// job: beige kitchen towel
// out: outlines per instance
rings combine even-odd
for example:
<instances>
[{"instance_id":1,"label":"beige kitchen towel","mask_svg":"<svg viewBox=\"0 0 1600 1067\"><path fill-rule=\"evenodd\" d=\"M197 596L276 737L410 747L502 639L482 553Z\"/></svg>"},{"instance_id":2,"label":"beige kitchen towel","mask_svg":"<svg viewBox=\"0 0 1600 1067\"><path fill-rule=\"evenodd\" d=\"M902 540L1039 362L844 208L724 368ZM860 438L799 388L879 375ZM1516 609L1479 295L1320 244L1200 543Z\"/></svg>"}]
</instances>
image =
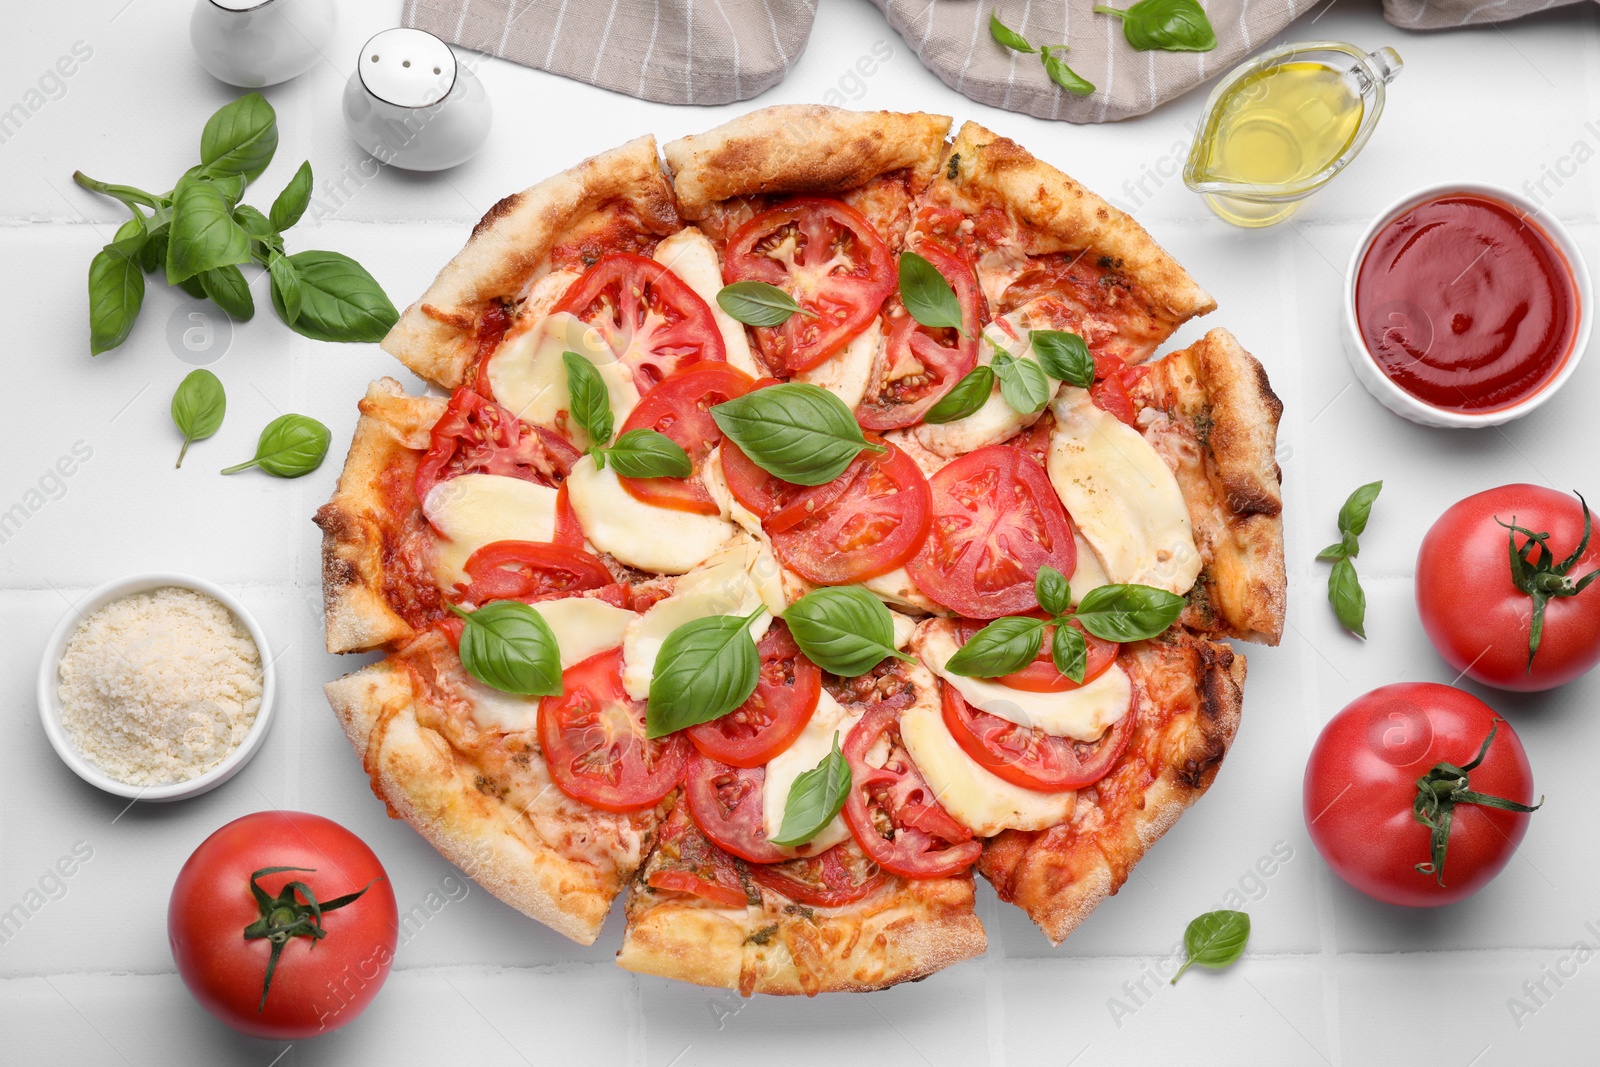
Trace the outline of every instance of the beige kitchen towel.
<instances>
[{"instance_id":1,"label":"beige kitchen towel","mask_svg":"<svg viewBox=\"0 0 1600 1067\"><path fill-rule=\"evenodd\" d=\"M873 0L929 70L970 99L1010 110L1076 122L1105 122L1142 114L1237 64L1302 15L1323 10L1333 0L1202 0L1219 45L1208 53L1135 52L1124 40L1119 20L1093 12L1094 0ZM402 21L462 46L645 99L676 104L722 104L755 97L781 80L804 49L816 10L813 0L403 0ZM1427 29L1506 20L1579 0L1384 0L1385 17L1397 27ZM1063 59L1096 89L1083 98L1065 92L1049 80L1038 56L1013 53L991 39L987 22L994 11L1032 44L1071 45ZM1111 6L1128 7L1134 0L1101 0ZM1362 41L1375 47L1402 41Z\"/></svg>"}]
</instances>

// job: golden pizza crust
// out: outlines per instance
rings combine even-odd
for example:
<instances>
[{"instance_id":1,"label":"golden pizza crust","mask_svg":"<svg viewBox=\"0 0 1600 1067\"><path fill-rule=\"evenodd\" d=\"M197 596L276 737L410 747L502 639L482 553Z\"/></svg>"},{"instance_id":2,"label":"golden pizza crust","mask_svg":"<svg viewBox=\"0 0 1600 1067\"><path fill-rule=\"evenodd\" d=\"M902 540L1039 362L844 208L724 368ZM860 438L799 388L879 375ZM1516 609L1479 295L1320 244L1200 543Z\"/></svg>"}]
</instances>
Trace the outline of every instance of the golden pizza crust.
<instances>
[{"instance_id":1,"label":"golden pizza crust","mask_svg":"<svg viewBox=\"0 0 1600 1067\"><path fill-rule=\"evenodd\" d=\"M1078 809L1070 823L1040 831L1007 831L987 841L977 869L993 883L1001 899L1021 906L1057 945L1105 899L1116 892L1145 853L1210 786L1239 727L1246 660L1225 645L1173 631L1159 640L1125 646L1121 663L1136 680L1140 718L1127 752L1106 779L1080 792ZM1152 778L1148 770L1153 753L1160 769Z\"/></svg>"},{"instance_id":2,"label":"golden pizza crust","mask_svg":"<svg viewBox=\"0 0 1600 1067\"><path fill-rule=\"evenodd\" d=\"M661 237L680 228L671 190L661 169L655 139L647 134L495 203L473 229L466 245L441 271L422 297L406 309L380 346L421 377L451 390L458 388L476 357L479 320L490 301L519 304L529 287L548 267L549 252L603 208L626 211L629 222Z\"/></svg>"},{"instance_id":3,"label":"golden pizza crust","mask_svg":"<svg viewBox=\"0 0 1600 1067\"><path fill-rule=\"evenodd\" d=\"M690 221L704 218L715 203L737 197L764 194L835 195L864 185L881 175L904 170L913 171L915 188L925 186L938 166L950 117L920 113L854 112L818 105L780 105L751 112L709 131L670 142L663 147L681 215Z\"/></svg>"},{"instance_id":4,"label":"golden pizza crust","mask_svg":"<svg viewBox=\"0 0 1600 1067\"><path fill-rule=\"evenodd\" d=\"M314 520L323 531L322 576L327 651L331 653L355 652L396 645L415 636L414 623L441 609L436 599L428 599L433 583L421 587L393 573L410 542L427 535L412 486L418 461L428 447L431 429L444 410L444 401L433 397L409 397L395 379L382 378L372 382L359 406L361 414L334 495L316 514ZM396 599L409 610L410 621L396 610Z\"/></svg>"}]
</instances>

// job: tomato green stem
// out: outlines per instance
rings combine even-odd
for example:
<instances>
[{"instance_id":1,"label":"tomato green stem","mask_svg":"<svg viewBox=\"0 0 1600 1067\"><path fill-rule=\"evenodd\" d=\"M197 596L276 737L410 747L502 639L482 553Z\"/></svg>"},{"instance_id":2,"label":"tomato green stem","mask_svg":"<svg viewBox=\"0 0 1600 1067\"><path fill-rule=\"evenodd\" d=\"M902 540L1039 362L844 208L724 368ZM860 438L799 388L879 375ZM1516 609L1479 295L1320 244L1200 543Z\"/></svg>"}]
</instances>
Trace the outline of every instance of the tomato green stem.
<instances>
[{"instance_id":1,"label":"tomato green stem","mask_svg":"<svg viewBox=\"0 0 1600 1067\"><path fill-rule=\"evenodd\" d=\"M1550 598L1576 596L1600 575L1599 568L1575 581L1568 575L1588 547L1592 530L1591 516L1583 496L1575 492L1583 509L1584 531L1579 544L1569 557L1557 563L1548 544L1549 532L1536 532L1518 525L1514 515L1510 524L1494 520L1507 530L1511 577L1514 585L1532 599L1532 608L1529 635L1529 651L1526 671L1531 674L1535 657L1541 642L1546 604ZM1519 532L1527 538L1520 549L1515 541Z\"/></svg>"},{"instance_id":2,"label":"tomato green stem","mask_svg":"<svg viewBox=\"0 0 1600 1067\"><path fill-rule=\"evenodd\" d=\"M267 939L272 944L257 1013L263 1012L277 965L285 944L294 936L308 936L315 942L329 936L321 924L323 914L348 905L361 897L377 879L355 892L321 904L309 885L299 880L287 881L276 898L271 896L258 885L258 879L266 875L288 872L316 873L314 869L284 866L259 869L250 876L250 888L260 910L260 917L243 929L245 940ZM297 891L305 902L296 899Z\"/></svg>"},{"instance_id":3,"label":"tomato green stem","mask_svg":"<svg viewBox=\"0 0 1600 1067\"><path fill-rule=\"evenodd\" d=\"M1454 809L1456 804L1471 804L1503 810L1526 813L1536 811L1543 803L1543 796L1536 804L1529 806L1508 799L1480 793L1470 789L1469 773L1482 763L1496 734L1501 719L1496 718L1476 757L1461 767L1441 761L1416 781L1418 793L1413 806L1413 819L1431 830L1431 861L1414 865L1421 874L1433 874L1442 888L1445 884L1443 875Z\"/></svg>"}]
</instances>

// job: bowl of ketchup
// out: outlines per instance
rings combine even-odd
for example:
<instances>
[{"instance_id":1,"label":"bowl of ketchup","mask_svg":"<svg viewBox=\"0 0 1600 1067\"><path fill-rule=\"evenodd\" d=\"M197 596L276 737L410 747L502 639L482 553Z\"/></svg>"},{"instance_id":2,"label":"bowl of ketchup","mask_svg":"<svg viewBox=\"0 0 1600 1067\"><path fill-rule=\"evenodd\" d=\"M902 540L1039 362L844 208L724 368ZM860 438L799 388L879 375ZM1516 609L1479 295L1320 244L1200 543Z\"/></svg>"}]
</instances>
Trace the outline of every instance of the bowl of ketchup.
<instances>
[{"instance_id":1,"label":"bowl of ketchup","mask_svg":"<svg viewBox=\"0 0 1600 1067\"><path fill-rule=\"evenodd\" d=\"M1397 202L1375 219L1352 254L1345 281L1345 349L1359 380L1388 409L1422 425L1453 428L1497 425L1527 414L1548 400L1575 373L1592 327L1592 283L1576 243L1557 219L1523 196L1495 187L1470 182L1427 187Z\"/></svg>"}]
</instances>

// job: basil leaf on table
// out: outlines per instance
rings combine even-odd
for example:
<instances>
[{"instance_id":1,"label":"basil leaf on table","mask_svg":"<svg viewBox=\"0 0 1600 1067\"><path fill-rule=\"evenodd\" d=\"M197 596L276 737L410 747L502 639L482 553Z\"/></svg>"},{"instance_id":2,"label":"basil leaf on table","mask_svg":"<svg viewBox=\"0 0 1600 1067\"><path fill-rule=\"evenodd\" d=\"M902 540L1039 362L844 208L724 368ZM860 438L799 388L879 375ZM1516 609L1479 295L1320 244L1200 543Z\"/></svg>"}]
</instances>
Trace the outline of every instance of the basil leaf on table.
<instances>
[{"instance_id":1,"label":"basil leaf on table","mask_svg":"<svg viewBox=\"0 0 1600 1067\"><path fill-rule=\"evenodd\" d=\"M994 678L1019 672L1037 657L1041 648L1045 621L1025 616L1007 616L990 622L968 639L946 663L946 671L963 676Z\"/></svg>"},{"instance_id":2,"label":"basil leaf on table","mask_svg":"<svg viewBox=\"0 0 1600 1067\"><path fill-rule=\"evenodd\" d=\"M607 385L594 364L580 354L565 350L562 355L570 399L571 415L588 437L591 445L603 448L610 442L614 424Z\"/></svg>"},{"instance_id":3,"label":"basil leaf on table","mask_svg":"<svg viewBox=\"0 0 1600 1067\"><path fill-rule=\"evenodd\" d=\"M1030 415L1041 411L1050 400L1052 393L1052 386L1044 370L1037 361L1025 358L1016 358L1002 351L995 354L992 365L994 371L999 380L1001 393L1008 405L1021 414Z\"/></svg>"},{"instance_id":4,"label":"basil leaf on table","mask_svg":"<svg viewBox=\"0 0 1600 1067\"><path fill-rule=\"evenodd\" d=\"M812 384L791 382L759 389L712 407L711 414L718 427L758 466L784 481L810 486L825 484L840 475L860 451L885 452L885 446L867 442L852 412L833 394Z\"/></svg>"},{"instance_id":5,"label":"basil leaf on table","mask_svg":"<svg viewBox=\"0 0 1600 1067\"><path fill-rule=\"evenodd\" d=\"M948 280L925 258L914 252L906 251L901 254L898 266L898 286L901 299L907 310L918 323L928 328L949 328L964 333L962 311L958 297Z\"/></svg>"},{"instance_id":6,"label":"basil leaf on table","mask_svg":"<svg viewBox=\"0 0 1600 1067\"><path fill-rule=\"evenodd\" d=\"M273 228L279 232L289 229L299 221L309 203L313 185L312 172L309 161L305 161L270 206L270 221Z\"/></svg>"},{"instance_id":7,"label":"basil leaf on table","mask_svg":"<svg viewBox=\"0 0 1600 1067\"><path fill-rule=\"evenodd\" d=\"M778 835L769 840L775 846L792 848L809 842L839 814L852 788L852 776L848 763L841 754L839 734L835 731L831 752L815 767L798 775L791 785Z\"/></svg>"},{"instance_id":8,"label":"basil leaf on table","mask_svg":"<svg viewBox=\"0 0 1600 1067\"><path fill-rule=\"evenodd\" d=\"M1364 532L1369 520L1372 507L1382 488L1383 482L1379 480L1359 487L1351 493L1341 508L1337 520L1340 533L1356 539ZM1355 551L1349 551L1348 555L1356 555Z\"/></svg>"},{"instance_id":9,"label":"basil leaf on table","mask_svg":"<svg viewBox=\"0 0 1600 1067\"><path fill-rule=\"evenodd\" d=\"M1354 558L1359 555L1359 547L1358 540L1355 534L1345 531L1340 542L1335 543L1321 550L1316 557L1317 561L1329 562L1349 558Z\"/></svg>"},{"instance_id":10,"label":"basil leaf on table","mask_svg":"<svg viewBox=\"0 0 1600 1067\"><path fill-rule=\"evenodd\" d=\"M791 635L802 652L814 663L827 672L844 677L856 677L867 673L887 657L912 659L895 648L893 620L888 608L877 597L857 586L834 586L815 589L790 605L783 616Z\"/></svg>"},{"instance_id":11,"label":"basil leaf on table","mask_svg":"<svg viewBox=\"0 0 1600 1067\"><path fill-rule=\"evenodd\" d=\"M1020 34L1006 26L998 17L997 11L992 11L989 23L989 30L992 38L1001 45L1009 49L1026 54L1032 54L1035 50Z\"/></svg>"},{"instance_id":12,"label":"basil leaf on table","mask_svg":"<svg viewBox=\"0 0 1600 1067\"><path fill-rule=\"evenodd\" d=\"M1337 521L1342 540L1323 549L1316 557L1319 561L1335 563L1328 578L1328 595L1337 619L1344 628L1364 639L1365 597L1352 561L1359 555L1359 537L1366 529L1373 504L1382 490L1382 480L1360 486L1350 494L1340 509Z\"/></svg>"},{"instance_id":13,"label":"basil leaf on table","mask_svg":"<svg viewBox=\"0 0 1600 1067\"><path fill-rule=\"evenodd\" d=\"M298 272L287 257L275 252L269 258L267 264L270 280L272 299L283 321L292 327L299 317L302 305L302 294Z\"/></svg>"},{"instance_id":14,"label":"basil leaf on table","mask_svg":"<svg viewBox=\"0 0 1600 1067\"><path fill-rule=\"evenodd\" d=\"M204 439L214 435L223 423L226 407L225 389L214 373L202 368L190 372L182 381L173 396L170 407L172 420L185 438L174 467L180 468L188 447L194 441Z\"/></svg>"},{"instance_id":15,"label":"basil leaf on table","mask_svg":"<svg viewBox=\"0 0 1600 1067\"><path fill-rule=\"evenodd\" d=\"M958 381L945 396L935 403L923 416L923 422L935 424L947 423L968 417L982 408L992 394L994 383L994 370L988 365L980 364Z\"/></svg>"},{"instance_id":16,"label":"basil leaf on table","mask_svg":"<svg viewBox=\"0 0 1600 1067\"><path fill-rule=\"evenodd\" d=\"M1136 50L1144 51L1153 50L1205 52L1218 47L1215 32L1205 12L1197 0L1142 0L1126 10L1100 5L1094 6L1093 12L1114 16L1122 20L1125 39Z\"/></svg>"},{"instance_id":17,"label":"basil leaf on table","mask_svg":"<svg viewBox=\"0 0 1600 1067\"><path fill-rule=\"evenodd\" d=\"M275 112L259 92L251 92L222 107L206 122L201 139L201 173L208 177L237 175L251 182L264 171L274 155L278 141Z\"/></svg>"},{"instance_id":18,"label":"basil leaf on table","mask_svg":"<svg viewBox=\"0 0 1600 1067\"><path fill-rule=\"evenodd\" d=\"M1049 330L1035 330L1030 332L1030 344L1042 367L1049 376L1081 388L1089 388L1094 382L1094 361L1082 337L1072 332Z\"/></svg>"},{"instance_id":19,"label":"basil leaf on table","mask_svg":"<svg viewBox=\"0 0 1600 1067\"><path fill-rule=\"evenodd\" d=\"M88 291L90 307L90 349L93 356L121 345L132 330L142 305L146 284L137 258L140 251L112 241L93 257L88 274Z\"/></svg>"},{"instance_id":20,"label":"basil leaf on table","mask_svg":"<svg viewBox=\"0 0 1600 1067\"><path fill-rule=\"evenodd\" d=\"M238 321L248 321L253 317L254 309L253 298L247 282L238 266L230 264L208 270L197 276L202 289L208 298L232 318Z\"/></svg>"},{"instance_id":21,"label":"basil leaf on table","mask_svg":"<svg viewBox=\"0 0 1600 1067\"><path fill-rule=\"evenodd\" d=\"M359 341L376 342L381 340L398 319L398 313L382 289L367 271L347 256L332 251L308 250L286 257L299 278L301 297L300 314L290 322L278 294L274 290L274 305L280 316L296 332L316 340L348 342Z\"/></svg>"},{"instance_id":22,"label":"basil leaf on table","mask_svg":"<svg viewBox=\"0 0 1600 1067\"><path fill-rule=\"evenodd\" d=\"M1338 620L1343 627L1359 637L1365 638L1364 623L1366 600L1353 564L1348 558L1341 558L1335 562L1329 576L1328 595Z\"/></svg>"},{"instance_id":23,"label":"basil leaf on table","mask_svg":"<svg viewBox=\"0 0 1600 1067\"><path fill-rule=\"evenodd\" d=\"M683 448L664 434L652 429L640 428L624 432L611 447L595 450L597 465L608 462L619 475L632 478L688 478L693 472L693 463Z\"/></svg>"},{"instance_id":24,"label":"basil leaf on table","mask_svg":"<svg viewBox=\"0 0 1600 1067\"><path fill-rule=\"evenodd\" d=\"M718 719L742 705L754 691L759 678L760 658L748 626L766 608L760 608L746 617L716 615L691 621L673 629L660 648L649 690L646 720L648 738L657 738L692 725Z\"/></svg>"},{"instance_id":25,"label":"basil leaf on table","mask_svg":"<svg viewBox=\"0 0 1600 1067\"><path fill-rule=\"evenodd\" d=\"M316 469L326 456L331 438L328 428L318 421L307 416L290 413L274 419L262 431L255 456L250 460L224 469L221 473L232 474L256 466L275 476L288 478L299 477Z\"/></svg>"},{"instance_id":26,"label":"basil leaf on table","mask_svg":"<svg viewBox=\"0 0 1600 1067\"><path fill-rule=\"evenodd\" d=\"M1106 641L1129 642L1151 639L1162 633L1175 622L1186 604L1185 599L1170 592L1150 586L1134 584L1111 584L1097 587L1084 595L1074 616L1087 632Z\"/></svg>"},{"instance_id":27,"label":"basil leaf on table","mask_svg":"<svg viewBox=\"0 0 1600 1067\"><path fill-rule=\"evenodd\" d=\"M1075 95L1082 96L1091 95L1095 90L1095 85L1080 76L1054 54L1050 48L1041 50L1041 59L1050 79L1061 88Z\"/></svg>"},{"instance_id":28,"label":"basil leaf on table","mask_svg":"<svg viewBox=\"0 0 1600 1067\"><path fill-rule=\"evenodd\" d=\"M196 180L181 185L174 196L167 251L166 270L169 284L177 284L216 267L248 262L251 257L251 238L232 216L232 207L216 184L206 180Z\"/></svg>"},{"instance_id":29,"label":"basil leaf on table","mask_svg":"<svg viewBox=\"0 0 1600 1067\"><path fill-rule=\"evenodd\" d=\"M716 301L721 309L736 320L747 325L770 328L782 325L796 312L815 318L816 312L803 308L783 289L765 282L755 281L742 281L724 286L717 294Z\"/></svg>"},{"instance_id":30,"label":"basil leaf on table","mask_svg":"<svg viewBox=\"0 0 1600 1067\"><path fill-rule=\"evenodd\" d=\"M1082 684L1087 665L1087 643L1082 634L1076 628L1058 622L1052 640L1051 651L1053 664L1058 672L1073 681Z\"/></svg>"},{"instance_id":31,"label":"basil leaf on table","mask_svg":"<svg viewBox=\"0 0 1600 1067\"><path fill-rule=\"evenodd\" d=\"M1226 967L1240 958L1248 940L1251 928L1249 916L1244 912L1229 910L1218 910L1203 914L1190 922L1185 930L1184 941L1187 958L1170 982L1174 984L1190 966L1196 964L1215 969Z\"/></svg>"},{"instance_id":32,"label":"basil leaf on table","mask_svg":"<svg viewBox=\"0 0 1600 1067\"><path fill-rule=\"evenodd\" d=\"M464 621L459 647L460 660L468 673L484 684L501 691L524 696L550 696L563 692L558 640L544 618L530 606L515 600L492 601L469 613L447 602L447 607Z\"/></svg>"},{"instance_id":33,"label":"basil leaf on table","mask_svg":"<svg viewBox=\"0 0 1600 1067\"><path fill-rule=\"evenodd\" d=\"M1035 587L1036 598L1041 608L1052 616L1063 616L1069 612L1071 595L1070 584L1062 572L1048 565L1042 565L1036 574Z\"/></svg>"}]
</instances>

